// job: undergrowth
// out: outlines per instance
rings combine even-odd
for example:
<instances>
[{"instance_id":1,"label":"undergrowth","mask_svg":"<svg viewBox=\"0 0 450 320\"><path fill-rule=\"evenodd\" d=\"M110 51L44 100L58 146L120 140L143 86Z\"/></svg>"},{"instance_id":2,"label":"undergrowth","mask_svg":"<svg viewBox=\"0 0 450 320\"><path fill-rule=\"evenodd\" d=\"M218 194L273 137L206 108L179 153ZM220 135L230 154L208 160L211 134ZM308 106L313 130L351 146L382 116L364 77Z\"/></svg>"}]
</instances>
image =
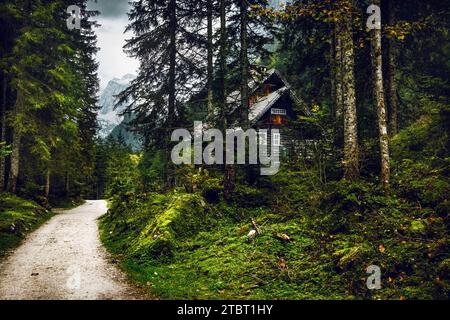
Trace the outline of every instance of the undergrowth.
<instances>
[{"instance_id":1,"label":"undergrowth","mask_svg":"<svg viewBox=\"0 0 450 320\"><path fill-rule=\"evenodd\" d=\"M256 187L239 184L230 202L224 202L219 180L201 172L193 177L196 182L191 189L175 190L167 194L150 193L144 194L127 193L114 195L109 213L103 217L101 225L102 240L112 252L121 258L123 268L137 281L146 286L148 290L164 299L447 299L449 294L450 243L448 238L450 199L448 143L446 136L439 135L439 126L447 126L436 114L422 119L396 136L392 143L393 178L390 191L380 188L376 180L368 178L356 182L336 181L320 183L308 169L287 169ZM380 266L382 274L382 290L368 290L366 268L372 265ZM261 230L254 239L248 235L255 228L253 220Z\"/></svg>"},{"instance_id":2,"label":"undergrowth","mask_svg":"<svg viewBox=\"0 0 450 320\"><path fill-rule=\"evenodd\" d=\"M7 193L0 193L0 258L4 256L7 252L9 250L15 247L19 244L26 234L34 230L53 215L52 212L45 209L32 201L26 200Z\"/></svg>"}]
</instances>

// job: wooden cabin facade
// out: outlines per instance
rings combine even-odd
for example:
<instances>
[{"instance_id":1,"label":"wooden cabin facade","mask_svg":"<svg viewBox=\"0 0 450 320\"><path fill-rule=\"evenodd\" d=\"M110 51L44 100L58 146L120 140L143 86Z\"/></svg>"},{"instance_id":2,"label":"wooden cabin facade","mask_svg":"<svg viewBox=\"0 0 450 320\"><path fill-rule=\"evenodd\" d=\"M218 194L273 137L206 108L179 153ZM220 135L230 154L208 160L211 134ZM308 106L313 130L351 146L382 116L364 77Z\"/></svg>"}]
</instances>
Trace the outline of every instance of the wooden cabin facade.
<instances>
[{"instance_id":1,"label":"wooden cabin facade","mask_svg":"<svg viewBox=\"0 0 450 320\"><path fill-rule=\"evenodd\" d=\"M292 122L296 120L299 116L309 116L310 112L296 95L289 84L276 69L272 69L261 76L259 80L252 80L249 86L250 90L249 107L249 122L252 128L257 129L264 129L268 130L268 135L260 134L259 142L270 146L274 144L278 146L283 154L294 152L298 143L292 135ZM228 102L231 107L231 121L238 121L239 117L240 101L240 91L235 91L228 96ZM271 135L272 129L278 129L280 133Z\"/></svg>"}]
</instances>

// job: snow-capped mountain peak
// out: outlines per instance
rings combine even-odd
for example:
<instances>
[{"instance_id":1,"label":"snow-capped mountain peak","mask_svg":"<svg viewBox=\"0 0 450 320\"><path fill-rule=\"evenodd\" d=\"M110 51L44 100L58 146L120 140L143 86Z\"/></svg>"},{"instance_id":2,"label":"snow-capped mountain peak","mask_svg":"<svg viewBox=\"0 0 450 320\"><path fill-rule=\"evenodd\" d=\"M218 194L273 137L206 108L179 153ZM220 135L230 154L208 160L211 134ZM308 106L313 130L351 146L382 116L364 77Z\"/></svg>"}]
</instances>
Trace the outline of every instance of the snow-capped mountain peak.
<instances>
[{"instance_id":1,"label":"snow-capped mountain peak","mask_svg":"<svg viewBox=\"0 0 450 320\"><path fill-rule=\"evenodd\" d=\"M98 113L98 119L100 127L100 136L105 137L109 135L116 126L120 124L123 120L123 117L119 115L124 111L126 105L117 105L117 95L127 88L131 81L135 79L135 76L131 74L128 74L121 78L115 78L111 80L103 91L100 96L99 102L100 110Z\"/></svg>"}]
</instances>

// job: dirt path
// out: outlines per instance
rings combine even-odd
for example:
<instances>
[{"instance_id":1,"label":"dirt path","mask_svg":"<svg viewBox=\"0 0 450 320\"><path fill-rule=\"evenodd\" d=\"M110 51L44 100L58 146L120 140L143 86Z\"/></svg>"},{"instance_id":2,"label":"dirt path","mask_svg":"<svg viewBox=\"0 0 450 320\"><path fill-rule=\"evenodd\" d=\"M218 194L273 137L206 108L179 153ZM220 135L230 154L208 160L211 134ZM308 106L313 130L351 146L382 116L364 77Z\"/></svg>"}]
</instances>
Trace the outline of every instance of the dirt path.
<instances>
[{"instance_id":1,"label":"dirt path","mask_svg":"<svg viewBox=\"0 0 450 320\"><path fill-rule=\"evenodd\" d=\"M142 295L126 281L126 277L109 260L108 255L100 243L97 223L97 219L107 211L105 201L88 201L87 203L77 208L62 213L54 217L39 229L26 238L23 244L8 257L0 266L0 299L18 299L22 300L37 299L51 300L56 299L74 299L78 300L113 299L142 299Z\"/></svg>"}]
</instances>

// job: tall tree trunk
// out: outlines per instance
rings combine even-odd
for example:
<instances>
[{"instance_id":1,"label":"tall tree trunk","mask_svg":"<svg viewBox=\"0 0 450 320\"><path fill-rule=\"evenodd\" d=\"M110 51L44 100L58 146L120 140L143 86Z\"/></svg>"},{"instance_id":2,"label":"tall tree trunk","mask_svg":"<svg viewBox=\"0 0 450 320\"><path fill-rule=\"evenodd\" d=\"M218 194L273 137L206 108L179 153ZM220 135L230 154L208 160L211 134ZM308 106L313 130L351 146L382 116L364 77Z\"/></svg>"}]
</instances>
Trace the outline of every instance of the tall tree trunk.
<instances>
[{"instance_id":1,"label":"tall tree trunk","mask_svg":"<svg viewBox=\"0 0 450 320\"><path fill-rule=\"evenodd\" d=\"M221 120L223 128L223 133L225 137L227 126L228 109L227 102L227 83L226 79L227 75L227 28L226 24L227 20L226 15L226 0L220 0L220 51L219 55L220 65L220 91L221 113ZM224 169L224 175L223 179L224 191L224 197L226 201L230 200L232 192L234 188L232 179L230 179L234 174L234 169L232 165L227 165L225 162Z\"/></svg>"},{"instance_id":2,"label":"tall tree trunk","mask_svg":"<svg viewBox=\"0 0 450 320\"><path fill-rule=\"evenodd\" d=\"M3 77L2 95L1 112L1 122L0 143L6 143L6 118L7 96L7 85L8 85L6 73L4 72L2 73ZM6 158L1 156L0 161L0 192L4 190L5 186L6 162Z\"/></svg>"},{"instance_id":3,"label":"tall tree trunk","mask_svg":"<svg viewBox=\"0 0 450 320\"><path fill-rule=\"evenodd\" d=\"M373 72L373 79L375 106L377 111L379 132L381 164L381 181L385 188L389 187L390 173L389 144L389 139L387 127L386 111L384 91L383 80L382 51L382 36L381 29L373 29L371 32L371 56ZM380 5L380 1L374 1L374 5Z\"/></svg>"},{"instance_id":4,"label":"tall tree trunk","mask_svg":"<svg viewBox=\"0 0 450 320\"><path fill-rule=\"evenodd\" d=\"M47 168L46 172L45 181L44 195L47 200L48 200L50 192L50 187L51 175L50 168Z\"/></svg>"},{"instance_id":5,"label":"tall tree trunk","mask_svg":"<svg viewBox=\"0 0 450 320\"><path fill-rule=\"evenodd\" d=\"M352 30L352 17L348 15L343 22L341 31L342 51L342 58L343 62L342 66L343 90L344 120L344 177L348 180L353 181L359 178L359 152L358 143L357 120L356 102L355 81L355 73L354 66L355 62L353 37Z\"/></svg>"},{"instance_id":6,"label":"tall tree trunk","mask_svg":"<svg viewBox=\"0 0 450 320\"><path fill-rule=\"evenodd\" d=\"M66 171L65 182L65 191L66 197L70 197L70 175L69 170Z\"/></svg>"},{"instance_id":7,"label":"tall tree trunk","mask_svg":"<svg viewBox=\"0 0 450 320\"><path fill-rule=\"evenodd\" d=\"M249 80L248 59L248 36L247 32L248 10L248 5L247 0L241 0L240 25L241 23L240 33L241 51L240 56L241 78L241 115L242 127L247 130L249 123L249 93L248 84Z\"/></svg>"},{"instance_id":8,"label":"tall tree trunk","mask_svg":"<svg viewBox=\"0 0 450 320\"><path fill-rule=\"evenodd\" d=\"M240 14L241 16L240 20L241 26L240 33L241 51L240 56L241 78L241 86L240 90L241 96L241 127L245 130L250 128L249 114L250 110L249 95L249 72L248 49L248 14L249 7L248 0L241 0L241 10ZM247 163L244 167L246 180L251 177L251 168ZM233 179L233 190L235 183L236 177L234 176ZM235 169L233 172L236 175Z\"/></svg>"},{"instance_id":9,"label":"tall tree trunk","mask_svg":"<svg viewBox=\"0 0 450 320\"><path fill-rule=\"evenodd\" d=\"M227 73L227 39L226 16L226 0L220 0L220 49L219 53L220 75L220 88L221 118L224 131L227 127L227 85L226 81Z\"/></svg>"},{"instance_id":10,"label":"tall tree trunk","mask_svg":"<svg viewBox=\"0 0 450 320\"><path fill-rule=\"evenodd\" d=\"M397 70L397 53L395 39L390 38L388 41L388 64L387 68L388 78L388 87L387 92L388 104L389 126L390 135L393 136L398 133L398 109L397 86L396 72ZM395 22L395 14L393 6L393 0L388 0L388 24L391 25Z\"/></svg>"},{"instance_id":11,"label":"tall tree trunk","mask_svg":"<svg viewBox=\"0 0 450 320\"><path fill-rule=\"evenodd\" d=\"M335 115L338 126L342 122L343 110L343 92L342 88L343 84L342 73L342 40L340 35L341 31L341 24L336 23L333 36L334 42L333 40L334 47L333 54L334 52L333 61L333 66L334 72L333 76L335 85L334 86L334 94L333 98L335 103Z\"/></svg>"},{"instance_id":12,"label":"tall tree trunk","mask_svg":"<svg viewBox=\"0 0 450 320\"><path fill-rule=\"evenodd\" d=\"M169 55L169 73L168 86L169 90L168 95L168 116L167 123L166 127L168 131L165 138L166 143L165 150L165 168L163 178L163 182L166 188L169 188L171 185L170 179L171 175L170 170L170 132L173 128L175 118L176 98L176 33L177 29L176 6L176 0L170 0L168 9L169 11L169 26L170 32Z\"/></svg>"},{"instance_id":13,"label":"tall tree trunk","mask_svg":"<svg viewBox=\"0 0 450 320\"><path fill-rule=\"evenodd\" d=\"M333 113L335 121L334 128L334 144L341 149L343 145L343 138L344 122L343 115L344 111L343 98L343 78L342 67L343 63L342 58L342 39L341 35L342 24L336 22L332 31L331 57L332 83L332 96L334 107Z\"/></svg>"},{"instance_id":14,"label":"tall tree trunk","mask_svg":"<svg viewBox=\"0 0 450 320\"><path fill-rule=\"evenodd\" d=\"M174 117L175 113L176 97L176 32L177 28L176 11L176 0L170 0L169 8L170 14L169 22L170 24L170 42L169 73L169 98L168 113L169 125L173 125Z\"/></svg>"},{"instance_id":15,"label":"tall tree trunk","mask_svg":"<svg viewBox=\"0 0 450 320\"><path fill-rule=\"evenodd\" d=\"M213 115L213 80L214 76L213 61L213 53L214 55L213 46L213 7L212 0L207 0L207 42L208 40L207 47L208 45L207 54L207 88L208 91L207 102L208 115L210 119Z\"/></svg>"},{"instance_id":16,"label":"tall tree trunk","mask_svg":"<svg viewBox=\"0 0 450 320\"><path fill-rule=\"evenodd\" d=\"M12 127L12 152L10 156L10 169L7 186L7 191L11 193L16 193L17 185L17 180L19 175L20 153L22 133L20 132L20 128ZM22 112L23 104L23 95L20 88L17 93L17 96L13 111L15 114L19 114Z\"/></svg>"},{"instance_id":17,"label":"tall tree trunk","mask_svg":"<svg viewBox=\"0 0 450 320\"><path fill-rule=\"evenodd\" d=\"M335 28L333 27L331 31L330 52L330 58L329 62L331 66L330 73L331 94L331 98L333 103L332 105L332 109L331 113L335 116L337 107L336 106L336 77L336 43Z\"/></svg>"},{"instance_id":18,"label":"tall tree trunk","mask_svg":"<svg viewBox=\"0 0 450 320\"><path fill-rule=\"evenodd\" d=\"M20 152L21 142L21 135L19 131L12 128L12 151L10 155L10 169L7 186L7 191L11 193L16 193L18 175L19 175Z\"/></svg>"}]
</instances>

